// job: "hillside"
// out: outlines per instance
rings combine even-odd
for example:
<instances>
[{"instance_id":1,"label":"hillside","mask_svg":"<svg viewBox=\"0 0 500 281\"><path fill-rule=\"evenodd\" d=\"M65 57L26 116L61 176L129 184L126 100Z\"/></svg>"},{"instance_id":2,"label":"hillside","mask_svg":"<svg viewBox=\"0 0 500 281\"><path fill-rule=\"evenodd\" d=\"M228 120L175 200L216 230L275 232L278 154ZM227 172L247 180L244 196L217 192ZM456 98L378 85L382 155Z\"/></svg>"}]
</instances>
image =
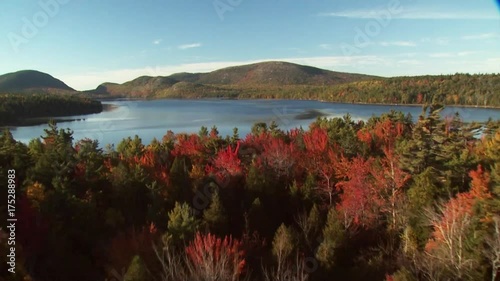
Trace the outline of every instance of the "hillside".
<instances>
[{"instance_id":1,"label":"hillside","mask_svg":"<svg viewBox=\"0 0 500 281\"><path fill-rule=\"evenodd\" d=\"M94 90L82 92L83 97L110 99L126 97L143 99L174 98L195 99L208 98L253 99L282 99L315 100L334 102L395 104L411 104L438 103L449 105L500 107L500 74L463 74L383 78L374 76L337 72L291 63L273 61L225 68L207 73L178 73L167 76L142 76L122 84L112 83L103 83ZM26 70L0 76L0 93L35 94L45 93L54 94L74 94L78 93L63 82L47 74L36 71Z\"/></svg>"},{"instance_id":2,"label":"hillside","mask_svg":"<svg viewBox=\"0 0 500 281\"><path fill-rule=\"evenodd\" d=\"M108 83L103 83L91 93L104 97L112 96L138 97L142 98L151 97L182 97L186 98L207 97L234 97L244 93L253 87L267 87L271 88L285 86L297 86L301 85L316 86L329 86L356 81L360 81L378 78L374 76L337 72L306 66L284 62L265 62L226 68L207 73L179 73L164 77L157 77L143 76L122 84Z\"/></svg>"},{"instance_id":3,"label":"hillside","mask_svg":"<svg viewBox=\"0 0 500 281\"><path fill-rule=\"evenodd\" d=\"M76 91L60 80L48 74L33 70L23 70L18 72L8 73L0 76L0 92L7 93L29 93L38 92L51 93L74 92Z\"/></svg>"},{"instance_id":4,"label":"hillside","mask_svg":"<svg viewBox=\"0 0 500 281\"><path fill-rule=\"evenodd\" d=\"M92 99L87 95L81 94L70 87L60 80L48 74L32 70L25 70L6 74L0 76L0 126L18 126L42 124L46 123L51 117L59 117L98 113L104 110L101 102Z\"/></svg>"},{"instance_id":5,"label":"hillside","mask_svg":"<svg viewBox=\"0 0 500 281\"><path fill-rule=\"evenodd\" d=\"M308 66L301 65L285 62L273 61L225 68L208 73L200 75L196 82L204 84L227 85L272 85L276 86L287 85L332 85L370 79L377 77L367 75L336 72Z\"/></svg>"},{"instance_id":6,"label":"hillside","mask_svg":"<svg viewBox=\"0 0 500 281\"><path fill-rule=\"evenodd\" d=\"M422 104L425 103L439 103L447 105L462 105L492 107L500 107L500 74L455 74L453 75L419 76L411 77L395 77L382 80L360 81L336 86L318 95L318 99L341 102L366 103Z\"/></svg>"},{"instance_id":7,"label":"hillside","mask_svg":"<svg viewBox=\"0 0 500 281\"><path fill-rule=\"evenodd\" d=\"M36 93L32 94L0 94L0 126L18 126L44 124L53 117L59 117L99 113L103 111L103 106L100 102L81 95L45 94L46 93Z\"/></svg>"}]
</instances>

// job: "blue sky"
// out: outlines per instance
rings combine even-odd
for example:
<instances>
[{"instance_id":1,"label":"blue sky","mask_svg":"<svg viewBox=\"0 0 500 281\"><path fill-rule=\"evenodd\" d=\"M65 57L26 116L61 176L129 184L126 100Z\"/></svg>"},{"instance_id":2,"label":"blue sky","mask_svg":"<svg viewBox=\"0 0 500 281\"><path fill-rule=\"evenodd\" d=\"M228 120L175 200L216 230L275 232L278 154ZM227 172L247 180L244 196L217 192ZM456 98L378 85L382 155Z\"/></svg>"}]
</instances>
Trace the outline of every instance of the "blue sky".
<instances>
[{"instance_id":1,"label":"blue sky","mask_svg":"<svg viewBox=\"0 0 500 281\"><path fill-rule=\"evenodd\" d=\"M500 73L500 9L494 0L230 0L86 0L3 0L0 4L0 74L25 69L34 69L49 73L79 90L95 88L102 82L124 82L142 75L158 76L181 72L205 72L228 66L270 60L280 60L315 66L336 71L353 72L385 76L461 73Z\"/></svg>"}]
</instances>

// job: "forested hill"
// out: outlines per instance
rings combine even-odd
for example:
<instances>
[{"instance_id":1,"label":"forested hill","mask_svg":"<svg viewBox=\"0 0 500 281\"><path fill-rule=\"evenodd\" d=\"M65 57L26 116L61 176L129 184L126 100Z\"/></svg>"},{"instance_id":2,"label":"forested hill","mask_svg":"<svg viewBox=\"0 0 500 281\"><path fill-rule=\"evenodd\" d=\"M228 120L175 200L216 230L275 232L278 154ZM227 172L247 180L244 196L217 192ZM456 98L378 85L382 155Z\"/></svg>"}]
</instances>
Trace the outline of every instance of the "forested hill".
<instances>
[{"instance_id":1,"label":"forested hill","mask_svg":"<svg viewBox=\"0 0 500 281\"><path fill-rule=\"evenodd\" d=\"M479 74L475 75L465 74L456 74L452 75L427 76L405 77L397 77L385 79L356 82L337 86L331 89L326 89L318 98L333 101L369 103L423 104L430 103L438 103L450 105L489 106L496 107L500 107L500 74Z\"/></svg>"},{"instance_id":2,"label":"forested hill","mask_svg":"<svg viewBox=\"0 0 500 281\"><path fill-rule=\"evenodd\" d=\"M246 93L254 87L261 87L265 89L272 89L283 86L330 86L357 81L376 79L380 77L358 74L337 72L296 64L285 62L272 61L225 68L206 73L179 73L163 77L142 76L122 84L110 83L103 83L95 90L90 92L98 95L109 96L120 96L148 98L174 97L179 98L228 97L233 97L242 93Z\"/></svg>"},{"instance_id":3,"label":"forested hill","mask_svg":"<svg viewBox=\"0 0 500 281\"><path fill-rule=\"evenodd\" d=\"M76 91L60 80L48 74L33 70L23 70L18 72L8 73L0 76L0 93L30 93L34 92L55 93L61 93L74 92Z\"/></svg>"},{"instance_id":4,"label":"forested hill","mask_svg":"<svg viewBox=\"0 0 500 281\"><path fill-rule=\"evenodd\" d=\"M67 85L60 80L48 74L32 70L25 70L6 74L0 76L0 126L13 125L33 125L47 122L47 118L97 113L102 111L102 104L98 101L94 100L87 96L83 95Z\"/></svg>"},{"instance_id":5,"label":"forested hill","mask_svg":"<svg viewBox=\"0 0 500 281\"><path fill-rule=\"evenodd\" d=\"M309 66L277 61L270 61L258 63L224 68L207 73L193 74L190 75L185 73L171 75L171 77L181 81L205 84L222 85L285 85L333 85L370 79L379 78L379 77L361 74L338 72L327 70Z\"/></svg>"},{"instance_id":6,"label":"forested hill","mask_svg":"<svg viewBox=\"0 0 500 281\"><path fill-rule=\"evenodd\" d=\"M167 76L143 76L122 84L104 83L94 90L84 92L85 96L109 99L125 97L150 99L157 98L183 98L188 99L211 98L259 99L284 99L317 100L336 102L399 104L423 104L438 103L446 105L454 105L500 107L500 74L463 74L385 78L360 74L336 72L307 66L283 62L264 62L253 64L226 68L207 73L180 73ZM63 82L47 74L35 71L26 70L0 76L0 93L32 94L47 93L72 94L78 93Z\"/></svg>"},{"instance_id":7,"label":"forested hill","mask_svg":"<svg viewBox=\"0 0 500 281\"><path fill-rule=\"evenodd\" d=\"M310 99L337 102L368 103L407 104L441 103L447 105L487 106L500 107L500 74L463 74L385 78L356 74L335 72L294 64L274 62L226 68L208 73L181 73L163 77L143 76L123 84L105 83L89 93L96 97L107 98L119 97L152 98L238 98L251 99L255 98L276 99Z\"/></svg>"},{"instance_id":8,"label":"forested hill","mask_svg":"<svg viewBox=\"0 0 500 281\"><path fill-rule=\"evenodd\" d=\"M13 125L30 125L42 123L46 123L47 120L35 120L35 118L54 117L77 115L97 113L101 112L103 109L101 102L79 95L62 95L38 93L36 94L0 94L0 126Z\"/></svg>"}]
</instances>

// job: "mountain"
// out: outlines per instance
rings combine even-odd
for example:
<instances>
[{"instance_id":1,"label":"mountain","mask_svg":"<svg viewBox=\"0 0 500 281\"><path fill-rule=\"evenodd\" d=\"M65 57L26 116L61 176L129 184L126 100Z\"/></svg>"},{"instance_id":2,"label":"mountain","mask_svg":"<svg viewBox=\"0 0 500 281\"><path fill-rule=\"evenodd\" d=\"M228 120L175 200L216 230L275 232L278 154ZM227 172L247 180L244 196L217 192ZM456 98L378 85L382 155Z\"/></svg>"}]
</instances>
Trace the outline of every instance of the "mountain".
<instances>
[{"instance_id":1,"label":"mountain","mask_svg":"<svg viewBox=\"0 0 500 281\"><path fill-rule=\"evenodd\" d=\"M55 93L74 92L76 91L60 80L48 74L33 70L25 70L6 74L0 76L0 92L5 93L30 93L34 92Z\"/></svg>"},{"instance_id":2,"label":"mountain","mask_svg":"<svg viewBox=\"0 0 500 281\"><path fill-rule=\"evenodd\" d=\"M99 98L103 99L126 98L152 99L157 98L172 98L195 99L205 98L246 99L283 99L316 100L335 102L379 104L410 104L441 103L445 105L459 105L493 107L500 107L500 74L472 74L434 75L385 78L360 74L336 72L313 67L284 62L272 61L225 68L206 73L178 73L167 76L142 76L122 84L112 83L103 83L93 90L82 92L77 92L59 80L47 74L31 70L21 71L0 76L0 94L9 93L37 94L41 93L74 94L83 98Z\"/></svg>"},{"instance_id":3,"label":"mountain","mask_svg":"<svg viewBox=\"0 0 500 281\"><path fill-rule=\"evenodd\" d=\"M264 87L267 89L285 86L329 86L352 82L380 78L374 76L337 72L285 62L272 61L225 68L207 73L179 73L164 77L157 77L143 76L122 84L110 83L103 83L92 92L97 95L113 97L120 96L144 98L149 97L183 97L188 98L205 97L236 96L251 89Z\"/></svg>"},{"instance_id":4,"label":"mountain","mask_svg":"<svg viewBox=\"0 0 500 281\"><path fill-rule=\"evenodd\" d=\"M322 69L314 67L285 62L271 61L240 66L230 67L199 75L197 81L190 81L205 84L240 85L273 85L277 86L284 85L332 85L375 78L374 76L337 72Z\"/></svg>"}]
</instances>

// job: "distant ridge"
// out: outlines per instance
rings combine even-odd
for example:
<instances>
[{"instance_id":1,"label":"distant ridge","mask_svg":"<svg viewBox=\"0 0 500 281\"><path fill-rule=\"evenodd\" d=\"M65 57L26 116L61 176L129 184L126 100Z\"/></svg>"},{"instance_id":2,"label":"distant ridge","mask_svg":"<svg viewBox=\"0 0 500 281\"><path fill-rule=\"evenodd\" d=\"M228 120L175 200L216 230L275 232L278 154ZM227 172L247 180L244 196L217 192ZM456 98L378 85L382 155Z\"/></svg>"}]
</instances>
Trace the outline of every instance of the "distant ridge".
<instances>
[{"instance_id":1,"label":"distant ridge","mask_svg":"<svg viewBox=\"0 0 500 281\"><path fill-rule=\"evenodd\" d=\"M0 75L0 95L9 93L18 95L44 93L49 94L76 95L83 98L98 99L111 99L121 98L144 99L174 98L181 99L280 99L313 100L347 103L418 105L433 103L448 105L500 108L500 74L475 74L459 73L447 75L429 75L386 78L361 74L337 72L304 65L275 61L271 61L224 68L206 73L178 73L167 76L142 76L122 84L112 83L103 83L95 89L81 92L76 91L61 81L45 73L29 70Z\"/></svg>"},{"instance_id":2,"label":"distant ridge","mask_svg":"<svg viewBox=\"0 0 500 281\"><path fill-rule=\"evenodd\" d=\"M198 74L198 79L194 81L187 81L205 84L215 84L260 85L332 85L376 78L375 76L330 71L314 67L278 61L265 62L239 66L230 67L203 74Z\"/></svg>"},{"instance_id":3,"label":"distant ridge","mask_svg":"<svg viewBox=\"0 0 500 281\"><path fill-rule=\"evenodd\" d=\"M195 90L201 93L221 93L225 96L230 91L227 87L247 88L258 87L296 86L300 85L317 86L329 86L358 81L380 78L375 76L330 71L318 68L285 62L271 61L245 65L229 67L206 73L178 73L163 77L157 77L143 76L122 84L110 83L103 83L94 90L94 94L114 96L141 97L178 96Z\"/></svg>"},{"instance_id":4,"label":"distant ridge","mask_svg":"<svg viewBox=\"0 0 500 281\"><path fill-rule=\"evenodd\" d=\"M48 74L33 70L23 70L18 72L8 73L0 76L0 92L7 93L25 93L40 92L51 93L72 92L76 91L60 80Z\"/></svg>"}]
</instances>

